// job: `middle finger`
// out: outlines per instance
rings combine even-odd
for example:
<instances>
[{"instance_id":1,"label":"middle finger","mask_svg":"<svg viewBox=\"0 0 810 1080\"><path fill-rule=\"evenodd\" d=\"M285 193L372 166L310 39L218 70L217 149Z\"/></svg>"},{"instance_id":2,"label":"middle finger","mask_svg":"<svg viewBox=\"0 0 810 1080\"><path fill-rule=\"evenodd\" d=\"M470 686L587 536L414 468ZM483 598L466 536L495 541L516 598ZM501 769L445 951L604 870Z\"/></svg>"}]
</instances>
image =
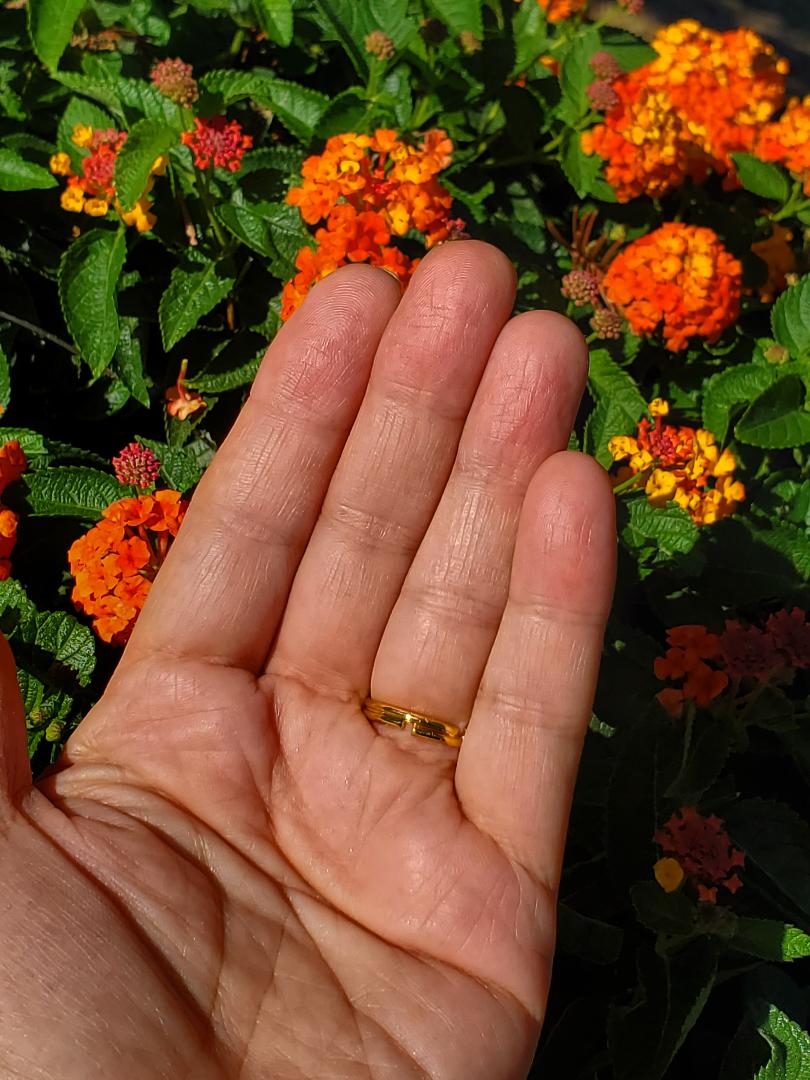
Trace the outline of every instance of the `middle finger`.
<instances>
[{"instance_id":1,"label":"middle finger","mask_svg":"<svg viewBox=\"0 0 810 1080\"><path fill-rule=\"evenodd\" d=\"M453 463L464 422L494 342L510 314L514 298L514 274L511 264L497 249L473 240L443 245L422 263L384 334L373 364L368 390L324 501L322 512L296 576L268 671L303 679L319 690L347 695L367 692L376 649L405 577L441 497Z\"/></svg>"}]
</instances>

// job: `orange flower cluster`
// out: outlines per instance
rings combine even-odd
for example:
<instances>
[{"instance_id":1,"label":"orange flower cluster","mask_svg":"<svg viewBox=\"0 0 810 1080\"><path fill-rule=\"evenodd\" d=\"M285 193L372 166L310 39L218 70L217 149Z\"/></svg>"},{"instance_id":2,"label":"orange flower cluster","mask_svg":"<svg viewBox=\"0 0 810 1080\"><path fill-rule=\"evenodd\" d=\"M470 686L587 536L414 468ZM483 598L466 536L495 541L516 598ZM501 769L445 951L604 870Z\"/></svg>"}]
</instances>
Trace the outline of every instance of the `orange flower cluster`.
<instances>
[{"instance_id":1,"label":"orange flower cluster","mask_svg":"<svg viewBox=\"0 0 810 1080\"><path fill-rule=\"evenodd\" d=\"M735 870L744 866L745 858L743 852L735 848L725 830L723 821L714 815L705 818L693 807L681 807L653 836L665 855L654 866L655 877L666 891L674 891L685 877L695 886L699 900L716 904L718 885L733 893L744 884Z\"/></svg>"},{"instance_id":2,"label":"orange flower cluster","mask_svg":"<svg viewBox=\"0 0 810 1080\"><path fill-rule=\"evenodd\" d=\"M87 151L81 162L81 176L74 173L70 156L64 152L55 153L50 160L50 169L53 174L67 177L67 185L59 198L63 210L74 213L84 213L93 217L105 217L112 206L125 224L135 226L138 232L148 232L156 222L156 217L151 212L150 192L156 175L163 175L168 161L162 155L155 160L146 189L131 210L124 210L116 195L114 176L116 158L127 137L127 133L109 129L94 129L87 125L79 124L74 128L71 139L75 146Z\"/></svg>"},{"instance_id":3,"label":"orange flower cluster","mask_svg":"<svg viewBox=\"0 0 810 1080\"><path fill-rule=\"evenodd\" d=\"M316 233L317 248L303 247L296 258L297 275L284 287L281 317L286 320L301 303L312 285L345 263L366 261L392 271L405 286L419 260L412 260L390 242L393 236L403 236L412 228L423 234L428 249L438 242L460 234L462 223L449 219L452 197L435 177L451 162L453 144L443 131L436 129L427 132L418 148L399 140L395 131L380 128L371 136L348 133L330 137L322 154L309 157L302 166L303 184L290 190L286 202L298 207L304 220L311 225L326 220Z\"/></svg>"},{"instance_id":4,"label":"orange flower cluster","mask_svg":"<svg viewBox=\"0 0 810 1080\"><path fill-rule=\"evenodd\" d=\"M656 695L658 701L671 716L680 716L687 701L705 708L734 682L736 687L745 679L761 683L776 680L784 684L793 680L795 670L810 669L810 624L803 609L794 608L789 612L783 609L769 616L764 628L744 624L737 620L726 620L724 629L720 634L711 633L702 625L681 625L667 630L668 648L663 656L656 658L654 665L655 676L662 681L683 682L681 686L665 688Z\"/></svg>"},{"instance_id":5,"label":"orange flower cluster","mask_svg":"<svg viewBox=\"0 0 810 1080\"><path fill-rule=\"evenodd\" d=\"M27 466L27 460L17 440L11 440L0 446L0 499L9 485L19 479ZM11 510L0 504L0 580L5 580L10 576L11 570L10 556L16 543L18 516Z\"/></svg>"},{"instance_id":6,"label":"orange flower cluster","mask_svg":"<svg viewBox=\"0 0 810 1080\"><path fill-rule=\"evenodd\" d=\"M684 349L692 337L700 337L712 343L738 318L742 283L742 264L730 254L712 229L670 222L631 243L613 259L602 282L604 294L622 313L636 334L649 336L661 325L665 344L672 352Z\"/></svg>"},{"instance_id":7,"label":"orange flower cluster","mask_svg":"<svg viewBox=\"0 0 810 1080\"><path fill-rule=\"evenodd\" d=\"M178 491L158 490L151 494L118 500L105 509L101 520L71 545L68 555L71 574L76 579L71 598L79 610L92 617L94 630L103 641L122 646L128 639L146 599L152 583L182 522L187 505Z\"/></svg>"},{"instance_id":8,"label":"orange flower cluster","mask_svg":"<svg viewBox=\"0 0 810 1080\"><path fill-rule=\"evenodd\" d=\"M688 176L700 183L710 168L724 176L724 187L735 187L738 183L730 154L737 151L752 152L760 132L784 103L784 83L789 64L753 31L740 29L720 33L702 26L697 20L685 19L660 29L651 43L659 55L654 61L617 79L612 86L619 100L606 114L604 123L583 134L583 150L606 159L606 176L621 203L642 194L656 197L681 184Z\"/></svg>"},{"instance_id":9,"label":"orange flower cluster","mask_svg":"<svg viewBox=\"0 0 810 1080\"><path fill-rule=\"evenodd\" d=\"M766 125L760 132L756 147L756 153L762 160L781 163L804 182L804 193L810 196L810 95L801 100L795 98L790 101L787 108L778 121Z\"/></svg>"},{"instance_id":10,"label":"orange flower cluster","mask_svg":"<svg viewBox=\"0 0 810 1080\"><path fill-rule=\"evenodd\" d=\"M616 436L609 441L608 448L615 462L628 462L618 470L613 483L636 489L643 488L651 506L663 507L673 502L687 511L697 526L709 525L732 514L745 496L745 487L733 475L737 461L728 447L721 453L711 432L686 426L676 427L662 422L669 410L668 403L656 398L649 407L653 422L644 417L639 423L636 437Z\"/></svg>"},{"instance_id":11,"label":"orange flower cluster","mask_svg":"<svg viewBox=\"0 0 810 1080\"><path fill-rule=\"evenodd\" d=\"M548 21L552 23L558 23L584 11L588 4L588 0L539 0L540 6L546 14Z\"/></svg>"}]
</instances>

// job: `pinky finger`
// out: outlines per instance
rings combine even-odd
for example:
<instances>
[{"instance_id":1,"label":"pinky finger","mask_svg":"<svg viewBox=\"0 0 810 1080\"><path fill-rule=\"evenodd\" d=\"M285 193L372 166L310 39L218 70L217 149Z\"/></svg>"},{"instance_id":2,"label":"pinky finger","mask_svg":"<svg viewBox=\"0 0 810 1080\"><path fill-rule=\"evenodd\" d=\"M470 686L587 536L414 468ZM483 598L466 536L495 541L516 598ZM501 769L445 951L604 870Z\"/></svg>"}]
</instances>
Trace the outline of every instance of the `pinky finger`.
<instances>
[{"instance_id":1,"label":"pinky finger","mask_svg":"<svg viewBox=\"0 0 810 1080\"><path fill-rule=\"evenodd\" d=\"M615 504L605 472L595 461L583 455L565 452L549 457L534 476L524 501L513 560L509 599L484 674L456 770L456 790L465 815L546 887L556 891L564 847L571 797L593 696L615 573Z\"/></svg>"}]
</instances>

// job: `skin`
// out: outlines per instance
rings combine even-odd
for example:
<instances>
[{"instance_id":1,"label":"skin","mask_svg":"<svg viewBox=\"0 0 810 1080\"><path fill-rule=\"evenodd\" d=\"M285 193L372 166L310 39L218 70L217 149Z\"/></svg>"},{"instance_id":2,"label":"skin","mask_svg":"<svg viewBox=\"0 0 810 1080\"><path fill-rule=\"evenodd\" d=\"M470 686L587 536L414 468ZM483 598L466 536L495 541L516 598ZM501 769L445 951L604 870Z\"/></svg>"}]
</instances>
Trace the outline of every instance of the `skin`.
<instances>
[{"instance_id":1,"label":"skin","mask_svg":"<svg viewBox=\"0 0 810 1080\"><path fill-rule=\"evenodd\" d=\"M0 660L0 1076L30 1080L282 1078L515 1078L526 1076L542 1023L554 944L555 904L571 795L594 687L614 573L614 506L606 474L592 459L564 451L585 379L587 349L573 324L549 311L510 316L514 297L513 268L496 248L468 240L445 245L426 256L403 298L389 274L364 266L346 267L324 280L274 340L239 419L203 480L107 691L72 736L60 765L32 786L12 656L3 641ZM373 696L469 726L460 751L367 721L359 707L369 688Z\"/></svg>"}]
</instances>

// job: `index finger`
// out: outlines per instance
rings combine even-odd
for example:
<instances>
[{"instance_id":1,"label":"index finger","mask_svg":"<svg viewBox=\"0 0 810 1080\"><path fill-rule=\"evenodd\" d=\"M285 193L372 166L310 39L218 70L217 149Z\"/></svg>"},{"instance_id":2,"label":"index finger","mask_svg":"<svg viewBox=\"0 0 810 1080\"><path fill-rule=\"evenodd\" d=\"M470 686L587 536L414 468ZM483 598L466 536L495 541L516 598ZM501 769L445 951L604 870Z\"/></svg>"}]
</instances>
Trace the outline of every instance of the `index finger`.
<instances>
[{"instance_id":1,"label":"index finger","mask_svg":"<svg viewBox=\"0 0 810 1080\"><path fill-rule=\"evenodd\" d=\"M399 285L384 271L357 264L337 271L321 282L275 338L264 359L247 402L196 491L177 538L151 590L121 663L129 663L145 654L160 652L197 657L256 671L261 668L285 605L291 582L318 515L327 487L365 392L374 352L400 297Z\"/></svg>"}]
</instances>

